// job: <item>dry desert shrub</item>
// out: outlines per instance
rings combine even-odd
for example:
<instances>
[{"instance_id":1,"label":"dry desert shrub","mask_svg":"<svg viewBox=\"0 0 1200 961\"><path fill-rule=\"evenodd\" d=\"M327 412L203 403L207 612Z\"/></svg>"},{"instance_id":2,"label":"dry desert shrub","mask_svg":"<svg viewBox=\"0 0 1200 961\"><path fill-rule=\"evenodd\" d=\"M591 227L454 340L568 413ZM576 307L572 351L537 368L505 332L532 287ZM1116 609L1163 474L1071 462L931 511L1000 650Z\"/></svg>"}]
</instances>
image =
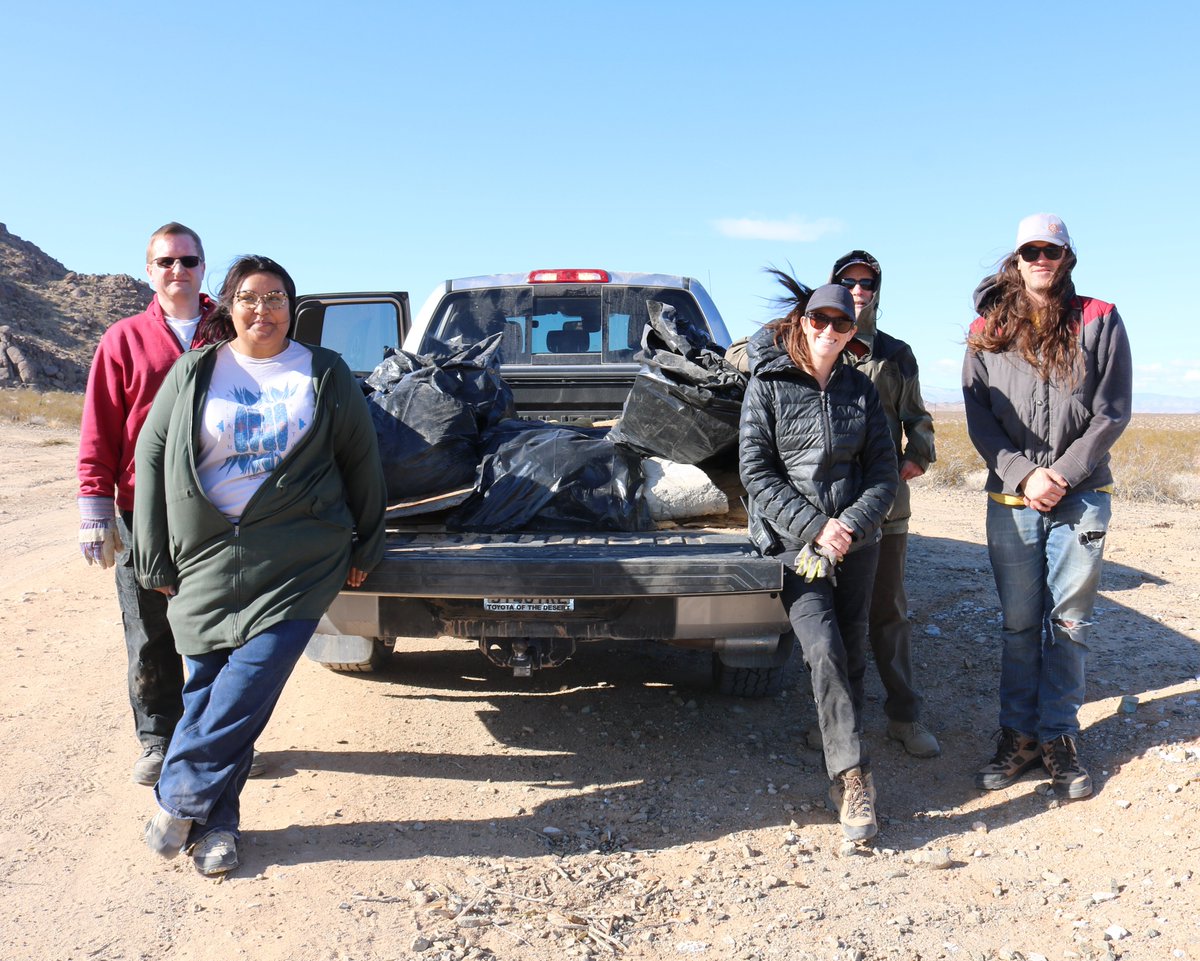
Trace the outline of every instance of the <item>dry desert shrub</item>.
<instances>
[{"instance_id":1,"label":"dry desert shrub","mask_svg":"<svg viewBox=\"0 0 1200 961\"><path fill-rule=\"evenodd\" d=\"M21 388L0 390L0 418L10 423L66 428L79 427L81 420L83 394L59 391L43 392Z\"/></svg>"},{"instance_id":2,"label":"dry desert shrub","mask_svg":"<svg viewBox=\"0 0 1200 961\"><path fill-rule=\"evenodd\" d=\"M1113 473L1116 479L1116 496L1121 499L1176 503L1193 503L1200 500L1200 415L1160 414L1135 414L1129 426L1112 450ZM980 489L986 467L969 439L963 412L936 411L934 415L938 461L930 467L922 482L934 487Z\"/></svg>"}]
</instances>

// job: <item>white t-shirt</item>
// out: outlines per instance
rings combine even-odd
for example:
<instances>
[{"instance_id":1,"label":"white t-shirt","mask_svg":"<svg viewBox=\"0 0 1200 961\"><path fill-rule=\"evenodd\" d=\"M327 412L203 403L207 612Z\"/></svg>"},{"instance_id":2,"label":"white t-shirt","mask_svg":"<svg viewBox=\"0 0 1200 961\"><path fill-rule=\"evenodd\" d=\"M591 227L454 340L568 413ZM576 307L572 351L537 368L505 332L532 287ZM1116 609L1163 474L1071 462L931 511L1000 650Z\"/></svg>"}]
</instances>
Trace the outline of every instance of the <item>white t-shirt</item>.
<instances>
[{"instance_id":1,"label":"white t-shirt","mask_svg":"<svg viewBox=\"0 0 1200 961\"><path fill-rule=\"evenodd\" d=\"M173 317L164 313L164 318L167 324L174 333L182 348L186 352L190 347L200 320L200 316L188 319L182 319Z\"/></svg>"},{"instance_id":2,"label":"white t-shirt","mask_svg":"<svg viewBox=\"0 0 1200 961\"><path fill-rule=\"evenodd\" d=\"M255 359L238 353L228 344L219 347L202 417L198 469L204 493L230 521L237 522L255 491L308 431L313 416L315 398L312 380L312 351L292 340L284 350L271 358Z\"/></svg>"}]
</instances>

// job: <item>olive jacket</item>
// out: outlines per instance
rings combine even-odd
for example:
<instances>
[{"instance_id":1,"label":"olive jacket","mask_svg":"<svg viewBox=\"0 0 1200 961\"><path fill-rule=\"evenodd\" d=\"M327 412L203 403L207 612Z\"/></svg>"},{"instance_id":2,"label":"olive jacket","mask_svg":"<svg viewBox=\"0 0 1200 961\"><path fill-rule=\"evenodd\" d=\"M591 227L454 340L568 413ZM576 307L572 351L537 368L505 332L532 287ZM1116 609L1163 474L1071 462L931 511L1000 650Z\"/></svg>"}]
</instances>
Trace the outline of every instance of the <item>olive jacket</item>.
<instances>
[{"instance_id":1,"label":"olive jacket","mask_svg":"<svg viewBox=\"0 0 1200 961\"><path fill-rule=\"evenodd\" d=\"M170 371L151 408L136 445L137 483L134 512L135 571L145 588L174 587L177 591L168 604L168 616L180 654L193 655L239 646L276 623L296 619L319 619L342 587L351 566L367 572L383 557L385 488L376 437L364 395L339 354L313 345L314 415L308 433L263 482L248 503L237 525L229 521L205 496L196 469L200 420L219 344L185 354Z\"/></svg>"}]
</instances>

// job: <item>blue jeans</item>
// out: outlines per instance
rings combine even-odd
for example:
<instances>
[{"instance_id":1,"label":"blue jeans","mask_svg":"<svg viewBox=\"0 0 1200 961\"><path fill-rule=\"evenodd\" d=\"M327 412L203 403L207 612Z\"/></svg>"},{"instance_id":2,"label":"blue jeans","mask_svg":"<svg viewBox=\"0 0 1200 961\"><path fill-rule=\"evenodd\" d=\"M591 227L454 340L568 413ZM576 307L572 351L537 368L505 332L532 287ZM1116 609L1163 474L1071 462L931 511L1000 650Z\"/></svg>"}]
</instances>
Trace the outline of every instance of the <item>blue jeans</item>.
<instances>
[{"instance_id":1,"label":"blue jeans","mask_svg":"<svg viewBox=\"0 0 1200 961\"><path fill-rule=\"evenodd\" d=\"M316 628L317 620L292 620L279 623L252 637L241 647L185 657L188 673L183 693L183 715L171 740L155 792L160 807L171 816L194 820L189 845L216 830L226 830L238 835L240 819L240 794L251 766L254 743L265 728L286 683Z\"/></svg>"},{"instance_id":2,"label":"blue jeans","mask_svg":"<svg viewBox=\"0 0 1200 961\"><path fill-rule=\"evenodd\" d=\"M868 618L879 548L877 543L849 553L837 567L837 586L824 577L809 583L785 565L781 597L809 669L828 776L832 778L854 767L867 766L870 761L860 736L867 654Z\"/></svg>"},{"instance_id":3,"label":"blue jeans","mask_svg":"<svg viewBox=\"0 0 1200 961\"><path fill-rule=\"evenodd\" d=\"M1102 568L1103 548L1111 513L1111 496L1105 492L1084 491L1067 495L1047 514L1028 507L1010 507L988 499L987 537L993 572L1003 612L1003 646L1000 688L1000 725L1047 742L1062 734L1077 737L1079 729L1077 714L1084 701L1087 640Z\"/></svg>"}]
</instances>

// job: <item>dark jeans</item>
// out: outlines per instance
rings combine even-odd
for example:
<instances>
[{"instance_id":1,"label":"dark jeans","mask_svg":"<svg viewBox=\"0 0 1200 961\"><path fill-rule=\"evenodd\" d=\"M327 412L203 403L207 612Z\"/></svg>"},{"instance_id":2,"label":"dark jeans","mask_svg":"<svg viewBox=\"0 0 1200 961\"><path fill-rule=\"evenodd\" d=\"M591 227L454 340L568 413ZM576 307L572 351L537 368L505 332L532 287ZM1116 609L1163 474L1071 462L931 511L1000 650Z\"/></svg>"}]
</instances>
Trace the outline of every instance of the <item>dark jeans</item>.
<instances>
[{"instance_id":1,"label":"dark jeans","mask_svg":"<svg viewBox=\"0 0 1200 961\"><path fill-rule=\"evenodd\" d=\"M913 686L912 655L912 625L907 613L908 605L905 584L907 533L885 534L881 541L870 611L869 640L880 677L887 694L883 709L890 720L910 722L919 720L923 699Z\"/></svg>"},{"instance_id":2,"label":"dark jeans","mask_svg":"<svg viewBox=\"0 0 1200 961\"><path fill-rule=\"evenodd\" d=\"M121 512L117 518L117 528L126 549L116 558L115 577L127 651L129 697L134 717L137 736L143 747L158 746L165 747L170 740L182 713L183 667L167 617L167 597L157 591L144 589L136 582L131 545L131 512Z\"/></svg>"},{"instance_id":3,"label":"dark jeans","mask_svg":"<svg viewBox=\"0 0 1200 961\"><path fill-rule=\"evenodd\" d=\"M155 792L160 807L174 817L194 820L189 844L218 829L239 833L240 794L250 770L255 741L266 727L285 685L316 627L317 620L291 620L278 623L249 639L240 647L187 656L188 678L183 694L184 714L169 747Z\"/></svg>"},{"instance_id":4,"label":"dark jeans","mask_svg":"<svg viewBox=\"0 0 1200 961\"><path fill-rule=\"evenodd\" d=\"M782 598L809 669L819 725L822 736L827 772L831 778L854 767L865 766L870 762L860 736L867 643L868 612L879 551L877 544L849 553L838 566L836 587L825 577L809 583L785 566Z\"/></svg>"}]
</instances>

